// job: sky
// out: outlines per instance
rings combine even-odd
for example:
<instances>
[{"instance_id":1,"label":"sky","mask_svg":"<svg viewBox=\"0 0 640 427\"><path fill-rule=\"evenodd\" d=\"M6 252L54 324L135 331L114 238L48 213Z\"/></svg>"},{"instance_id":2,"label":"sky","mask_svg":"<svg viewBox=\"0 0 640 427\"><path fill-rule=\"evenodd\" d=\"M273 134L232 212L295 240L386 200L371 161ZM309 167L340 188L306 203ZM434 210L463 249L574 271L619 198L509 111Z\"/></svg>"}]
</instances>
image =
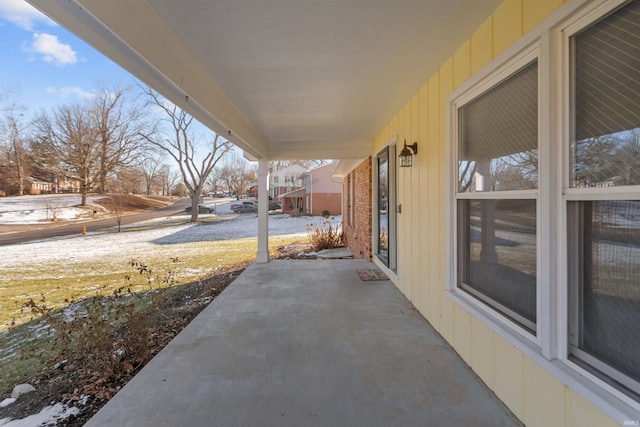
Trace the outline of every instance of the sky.
<instances>
[{"instance_id":1,"label":"sky","mask_svg":"<svg viewBox=\"0 0 640 427\"><path fill-rule=\"evenodd\" d=\"M110 86L134 84L135 80L131 75L80 39L48 18L23 0L0 0L0 92L12 91L16 103L26 106L29 116L43 109L49 110L57 105L73 103L90 98L97 87L103 84Z\"/></svg>"}]
</instances>

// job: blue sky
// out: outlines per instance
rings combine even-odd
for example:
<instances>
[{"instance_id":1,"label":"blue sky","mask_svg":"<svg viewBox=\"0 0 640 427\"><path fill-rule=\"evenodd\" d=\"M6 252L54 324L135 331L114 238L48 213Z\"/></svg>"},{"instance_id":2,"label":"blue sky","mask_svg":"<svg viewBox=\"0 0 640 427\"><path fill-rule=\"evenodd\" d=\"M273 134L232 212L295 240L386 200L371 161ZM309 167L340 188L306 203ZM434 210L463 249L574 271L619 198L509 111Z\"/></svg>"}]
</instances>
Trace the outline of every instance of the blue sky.
<instances>
[{"instance_id":1,"label":"blue sky","mask_svg":"<svg viewBox=\"0 0 640 427\"><path fill-rule=\"evenodd\" d=\"M133 77L117 65L71 33L49 19L23 0L0 0L0 38L1 42L0 57L0 91L15 90L15 101L28 108L29 115L44 109L49 110L57 105L77 102L90 97L96 88L103 84L107 86L130 85L135 81Z\"/></svg>"},{"instance_id":2,"label":"blue sky","mask_svg":"<svg viewBox=\"0 0 640 427\"><path fill-rule=\"evenodd\" d=\"M32 118L43 109L49 112L58 105L66 105L81 102L91 98L100 87L105 88L134 85L136 81L134 77L86 43L41 13L24 0L0 0L0 95L10 93L6 103L14 101L20 106L26 107L25 118ZM212 132L195 120L192 129L197 140L210 141Z\"/></svg>"}]
</instances>

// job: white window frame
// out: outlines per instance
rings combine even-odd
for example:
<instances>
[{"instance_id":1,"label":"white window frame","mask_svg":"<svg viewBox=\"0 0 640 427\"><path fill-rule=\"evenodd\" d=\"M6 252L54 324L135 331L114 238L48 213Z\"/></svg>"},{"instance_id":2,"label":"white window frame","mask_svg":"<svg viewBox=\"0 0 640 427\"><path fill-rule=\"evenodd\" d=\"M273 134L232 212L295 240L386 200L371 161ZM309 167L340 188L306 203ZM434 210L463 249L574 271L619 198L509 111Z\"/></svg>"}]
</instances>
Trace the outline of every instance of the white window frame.
<instances>
[{"instance_id":1,"label":"white window frame","mask_svg":"<svg viewBox=\"0 0 640 427\"><path fill-rule=\"evenodd\" d=\"M450 102L450 138L449 142L451 159L448 163L450 180L449 193L453 199L449 204L449 229L452 248L450 255L451 266L449 270L451 277L448 283L448 292L456 301L471 307L492 323L497 322L507 329L539 346L541 312L540 277L542 271L540 252L540 232L541 228L540 219L540 182L536 190L523 190L459 193L457 188L458 176L459 125L458 112L463 106L507 80L534 61L538 60L538 114L540 118L540 94L541 90L540 73L541 66L540 49L540 40L536 39L511 57L508 61L474 84L461 90ZM480 200L482 199L500 200L507 199L521 199L536 200L536 249L537 253L536 266L536 322L534 335L510 319L506 315L482 302L457 286L458 235L456 222L458 217L457 204L458 200ZM538 123L538 144L539 158L542 152L540 125Z\"/></svg>"},{"instance_id":2,"label":"white window frame","mask_svg":"<svg viewBox=\"0 0 640 427\"><path fill-rule=\"evenodd\" d=\"M376 152L376 154L371 158L372 164L372 235L372 245L373 255L372 259L376 265L385 271L393 281L397 278L398 266L398 231L397 208L398 204L397 183L397 145L398 137L396 136L386 145ZM378 156L384 149L388 149L389 196L388 205L389 236L388 249L389 265L386 265L378 256L379 252L378 241L379 218L378 193L379 183ZM393 225L393 232L390 231Z\"/></svg>"},{"instance_id":3,"label":"white window frame","mask_svg":"<svg viewBox=\"0 0 640 427\"><path fill-rule=\"evenodd\" d=\"M449 95L447 99L447 227L447 268L446 293L448 297L548 372L620 424L640 420L640 403L569 359L569 303L567 269L567 202L574 200L584 200L586 193L594 200L603 199L638 200L640 187L612 188L604 195L593 189L569 189L568 161L571 120L570 109L568 35L592 24L629 0L566 0L564 4L483 69ZM533 336L499 313L457 288L456 271L457 237L455 231L457 218L455 210L458 174L457 155L457 108L500 82L518 69L511 68L528 49L538 49L539 85L539 162L537 222L538 265L537 280L537 336Z\"/></svg>"},{"instance_id":4,"label":"white window frame","mask_svg":"<svg viewBox=\"0 0 640 427\"><path fill-rule=\"evenodd\" d=\"M573 138L573 128L575 121L573 114L572 68L571 47L571 39L582 30L589 27L614 10L625 4L629 0L613 0L606 2L600 2L585 11L561 29L561 47L562 65L561 69L562 87L561 95L562 109L561 121L567 125L562 127L561 141L560 145L562 149L560 169L561 176L559 234L560 239L559 246L562 254L567 254L572 245L569 239L569 231L567 225L568 215L568 207L570 202L608 200L640 200L640 185L602 188L597 187L579 188L571 188L570 183L570 151ZM572 325L572 312L571 305L576 303L570 299L570 284L568 280L570 264L567 255L565 255L566 262L560 264L558 280L562 279L566 285L559 287L562 294L562 300L567 302L560 306L560 320L569 329ZM569 359L571 352L571 343L568 334L562 334L559 338L560 359L579 370L586 371ZM592 367L606 372L614 369L601 362L595 362ZM583 363L591 364L589 354L582 357Z\"/></svg>"}]
</instances>

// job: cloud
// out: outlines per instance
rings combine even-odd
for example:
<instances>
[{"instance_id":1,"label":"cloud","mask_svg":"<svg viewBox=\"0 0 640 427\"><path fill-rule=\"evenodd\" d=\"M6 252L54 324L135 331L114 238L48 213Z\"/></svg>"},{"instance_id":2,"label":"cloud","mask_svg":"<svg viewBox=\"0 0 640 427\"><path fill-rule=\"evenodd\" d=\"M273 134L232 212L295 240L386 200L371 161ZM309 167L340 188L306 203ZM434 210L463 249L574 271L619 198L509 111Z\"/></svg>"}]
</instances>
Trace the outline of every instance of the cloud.
<instances>
[{"instance_id":1,"label":"cloud","mask_svg":"<svg viewBox=\"0 0 640 427\"><path fill-rule=\"evenodd\" d=\"M41 22L53 27L56 23L36 9L24 0L0 0L0 17L8 21L13 23L23 29L31 31L37 22Z\"/></svg>"},{"instance_id":2,"label":"cloud","mask_svg":"<svg viewBox=\"0 0 640 427\"><path fill-rule=\"evenodd\" d=\"M58 88L50 86L45 89L48 94L54 95L58 96L62 98L67 98L74 97L78 99L83 101L88 100L95 98L96 94L94 92L90 92L86 91L79 87L62 87Z\"/></svg>"},{"instance_id":3,"label":"cloud","mask_svg":"<svg viewBox=\"0 0 640 427\"><path fill-rule=\"evenodd\" d=\"M61 43L55 35L44 33L33 33L32 42L23 46L23 50L29 53L40 55L42 60L48 63L51 63L60 66L76 63L78 61L76 52L67 44Z\"/></svg>"}]
</instances>

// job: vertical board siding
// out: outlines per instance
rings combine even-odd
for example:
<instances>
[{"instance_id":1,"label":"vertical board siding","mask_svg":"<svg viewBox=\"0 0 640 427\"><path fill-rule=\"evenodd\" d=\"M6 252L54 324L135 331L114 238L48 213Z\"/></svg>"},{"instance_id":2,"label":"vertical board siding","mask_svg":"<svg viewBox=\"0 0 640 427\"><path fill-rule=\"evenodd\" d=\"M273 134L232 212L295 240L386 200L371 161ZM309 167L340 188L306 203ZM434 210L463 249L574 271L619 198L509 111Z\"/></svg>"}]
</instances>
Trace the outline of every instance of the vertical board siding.
<instances>
[{"instance_id":1,"label":"vertical board siding","mask_svg":"<svg viewBox=\"0 0 640 427\"><path fill-rule=\"evenodd\" d=\"M496 11L493 16L493 55L497 56L514 43L523 35L522 26L522 0L506 0Z\"/></svg>"},{"instance_id":2,"label":"vertical board siding","mask_svg":"<svg viewBox=\"0 0 640 427\"><path fill-rule=\"evenodd\" d=\"M493 58L493 17L489 17L483 24L471 37L471 73L472 75L480 71L485 66L490 63Z\"/></svg>"},{"instance_id":3,"label":"vertical board siding","mask_svg":"<svg viewBox=\"0 0 640 427\"><path fill-rule=\"evenodd\" d=\"M564 424L565 414L565 386L554 378L553 376L530 359L525 357L523 368L524 372L523 380L524 384L523 401L523 408L522 421L529 427L560 426Z\"/></svg>"},{"instance_id":4,"label":"vertical board siding","mask_svg":"<svg viewBox=\"0 0 640 427\"><path fill-rule=\"evenodd\" d=\"M428 180L423 183L429 206L428 239L429 252L431 255L428 266L429 270L427 277L432 303L426 303L432 307L431 314L435 321L434 325L439 323L439 299L445 284L441 275L443 271L440 267L440 253L445 253L446 242L440 234L441 224L444 218L441 208L445 206L440 204L440 195L445 194L442 190L444 184L440 180L440 171L444 169L440 165L441 144L440 131L441 127L440 118L441 111L440 106L440 85L439 72L428 81L429 94L428 107L428 118L429 122L428 135Z\"/></svg>"},{"instance_id":5,"label":"vertical board siding","mask_svg":"<svg viewBox=\"0 0 640 427\"><path fill-rule=\"evenodd\" d=\"M428 84L426 84L420 89L419 96L419 121L418 125L420 138L419 143L419 179L420 185L418 193L420 197L419 202L419 257L418 261L419 265L419 276L418 280L419 294L415 304L421 313L425 313L425 317L431 318L432 314L428 304L430 300L430 280L429 276L430 272L428 260L432 260L431 248L431 244L423 244L429 240L430 225L434 221L430 214L429 205L429 193L422 190L429 182L430 145L432 141L429 134L429 124L432 120L429 116L429 107L430 93Z\"/></svg>"},{"instance_id":6,"label":"vertical board siding","mask_svg":"<svg viewBox=\"0 0 640 427\"><path fill-rule=\"evenodd\" d=\"M422 159L420 155L413 155L413 166L410 168L412 185L411 198L411 252L411 292L414 301L422 301L421 290L422 286L420 278L420 248L421 242L419 238L420 234L422 212L420 208L421 184L420 174ZM418 142L418 153L421 153L420 147L424 147L421 137L419 126L421 113L420 108L420 91L412 97L410 104L410 138L407 139L409 143Z\"/></svg>"},{"instance_id":7,"label":"vertical board siding","mask_svg":"<svg viewBox=\"0 0 640 427\"><path fill-rule=\"evenodd\" d=\"M470 49L471 43L468 39L458 50L453 57L454 85L454 89L457 88L467 81L471 76L471 53Z\"/></svg>"},{"instance_id":8,"label":"vertical board siding","mask_svg":"<svg viewBox=\"0 0 640 427\"><path fill-rule=\"evenodd\" d=\"M528 32L545 18L559 7L564 4L564 0L522 0L522 19L523 33Z\"/></svg>"},{"instance_id":9,"label":"vertical board siding","mask_svg":"<svg viewBox=\"0 0 640 427\"><path fill-rule=\"evenodd\" d=\"M474 370L478 375L490 388L493 387L493 362L493 349L494 335L493 331L477 319L472 318L471 331L471 364Z\"/></svg>"},{"instance_id":10,"label":"vertical board siding","mask_svg":"<svg viewBox=\"0 0 640 427\"><path fill-rule=\"evenodd\" d=\"M398 203L402 205L402 213L398 215L398 287L497 395L527 426L558 425L576 426L594 422L598 425L616 425L611 419L562 383L446 296L447 219L446 215L447 183L447 98L453 90L463 84L562 4L565 0L505 0L498 8L433 76L428 77L424 86L407 103L378 135L374 140L375 154L397 135L398 141L398 153L402 149L405 137L408 143L418 141L419 151L412 168L397 168Z\"/></svg>"},{"instance_id":11,"label":"vertical board siding","mask_svg":"<svg viewBox=\"0 0 640 427\"><path fill-rule=\"evenodd\" d=\"M441 323L439 332L451 343L453 332L453 302L446 295L444 291L446 287L446 260L447 254L446 247L447 233L446 229L447 167L447 148L446 144L447 132L447 116L446 99L453 90L453 59L451 58L440 68L439 79L440 83L438 100L439 132L438 140L439 154L437 172L438 170L438 204L436 208L440 215L441 220L438 225L440 246L438 252L438 282L430 284L438 292L440 309L438 318Z\"/></svg>"}]
</instances>

